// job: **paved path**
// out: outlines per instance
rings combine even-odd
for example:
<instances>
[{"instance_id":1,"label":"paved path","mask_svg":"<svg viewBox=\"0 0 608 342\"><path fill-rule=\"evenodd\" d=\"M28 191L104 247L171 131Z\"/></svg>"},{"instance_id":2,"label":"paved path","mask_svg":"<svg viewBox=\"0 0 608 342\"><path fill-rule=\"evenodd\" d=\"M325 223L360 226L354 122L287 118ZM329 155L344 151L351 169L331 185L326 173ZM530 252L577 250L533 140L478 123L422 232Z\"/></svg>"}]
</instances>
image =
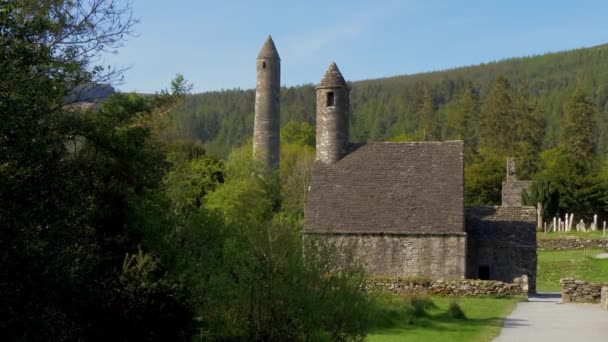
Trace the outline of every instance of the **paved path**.
<instances>
[{"instance_id":1,"label":"paved path","mask_svg":"<svg viewBox=\"0 0 608 342\"><path fill-rule=\"evenodd\" d=\"M572 342L608 342L608 311L601 310L599 304L561 304L561 298L559 294L540 294L535 297L530 297L528 302L519 303L513 312L506 319L501 333L493 342L524 342L528 341L541 342L557 342L561 341Z\"/></svg>"}]
</instances>

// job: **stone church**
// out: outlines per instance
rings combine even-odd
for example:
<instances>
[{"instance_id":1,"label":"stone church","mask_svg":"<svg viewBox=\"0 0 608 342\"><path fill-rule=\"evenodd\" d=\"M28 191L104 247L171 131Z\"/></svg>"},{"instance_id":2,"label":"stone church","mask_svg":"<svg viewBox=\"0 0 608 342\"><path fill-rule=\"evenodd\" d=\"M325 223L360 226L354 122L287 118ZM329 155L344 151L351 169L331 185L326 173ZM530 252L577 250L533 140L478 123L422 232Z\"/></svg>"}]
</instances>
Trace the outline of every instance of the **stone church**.
<instances>
[{"instance_id":1,"label":"stone church","mask_svg":"<svg viewBox=\"0 0 608 342\"><path fill-rule=\"evenodd\" d=\"M528 276L530 290L535 291L536 265L536 208L521 206L521 192L529 183L518 181L512 159L507 164L507 181L503 183L503 205L490 207L464 207L463 141L429 142L372 142L364 144L352 144L349 139L350 88L336 64L332 62L316 88L316 156L306 202L304 234L311 236L322 237L352 248L372 276L424 276L434 278L458 278L493 279L508 282L523 275ZM279 162L279 126L280 58L273 41L269 36L258 55L254 134L254 156L263 161L268 169L276 169Z\"/></svg>"}]
</instances>

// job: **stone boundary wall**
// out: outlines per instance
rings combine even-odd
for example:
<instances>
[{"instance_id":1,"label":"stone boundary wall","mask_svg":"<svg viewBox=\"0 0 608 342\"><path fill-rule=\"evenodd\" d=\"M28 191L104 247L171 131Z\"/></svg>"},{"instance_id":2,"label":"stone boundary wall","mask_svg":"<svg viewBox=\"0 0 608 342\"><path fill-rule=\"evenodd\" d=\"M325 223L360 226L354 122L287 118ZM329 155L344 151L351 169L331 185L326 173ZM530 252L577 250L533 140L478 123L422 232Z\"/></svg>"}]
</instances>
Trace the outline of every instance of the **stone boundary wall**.
<instances>
[{"instance_id":1,"label":"stone boundary wall","mask_svg":"<svg viewBox=\"0 0 608 342\"><path fill-rule=\"evenodd\" d=\"M590 239L578 237L565 236L553 239L548 239L538 238L538 248L541 250L561 250L572 249L595 248L608 248L608 238L604 239Z\"/></svg>"},{"instance_id":2,"label":"stone boundary wall","mask_svg":"<svg viewBox=\"0 0 608 342\"><path fill-rule=\"evenodd\" d=\"M600 303L602 287L604 286L608 286L608 282L600 283L591 283L581 280L577 280L573 278L564 278L560 280L562 291L562 303Z\"/></svg>"},{"instance_id":3,"label":"stone boundary wall","mask_svg":"<svg viewBox=\"0 0 608 342\"><path fill-rule=\"evenodd\" d=\"M454 296L485 296L502 297L514 295L527 295L528 291L527 276L521 278L517 278L510 284L499 281L491 280L459 279L452 279L448 280L440 279L433 280L429 279L405 278L393 277L395 278L370 278L368 281L368 289L375 291L385 292L397 294L410 293L422 293L431 295Z\"/></svg>"},{"instance_id":4,"label":"stone boundary wall","mask_svg":"<svg viewBox=\"0 0 608 342\"><path fill-rule=\"evenodd\" d=\"M604 286L601 290L601 308L605 310L608 310L608 286Z\"/></svg>"}]
</instances>

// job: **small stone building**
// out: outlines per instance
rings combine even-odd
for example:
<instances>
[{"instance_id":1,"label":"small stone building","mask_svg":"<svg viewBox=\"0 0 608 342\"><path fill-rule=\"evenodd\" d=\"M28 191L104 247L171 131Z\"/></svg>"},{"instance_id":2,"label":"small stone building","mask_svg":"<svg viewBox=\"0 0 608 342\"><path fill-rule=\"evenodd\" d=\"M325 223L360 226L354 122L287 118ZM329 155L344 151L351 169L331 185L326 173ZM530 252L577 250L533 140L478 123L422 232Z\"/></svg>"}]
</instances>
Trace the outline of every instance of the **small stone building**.
<instances>
[{"instance_id":1,"label":"small stone building","mask_svg":"<svg viewBox=\"0 0 608 342\"><path fill-rule=\"evenodd\" d=\"M356 145L350 143L348 137L349 107L349 88L336 65L332 62L316 90L317 100L316 123L317 135L316 158L308 191L305 215L305 234L330 239L342 246L350 246L372 276L425 276L433 278L475 278L500 280L508 283L524 275L528 277L530 291L534 291L536 270L536 208L521 206L521 190L530 184L516 180L513 162L509 161L508 171L510 175L505 183L503 207L464 208L463 141L429 142L378 142Z\"/></svg>"}]
</instances>

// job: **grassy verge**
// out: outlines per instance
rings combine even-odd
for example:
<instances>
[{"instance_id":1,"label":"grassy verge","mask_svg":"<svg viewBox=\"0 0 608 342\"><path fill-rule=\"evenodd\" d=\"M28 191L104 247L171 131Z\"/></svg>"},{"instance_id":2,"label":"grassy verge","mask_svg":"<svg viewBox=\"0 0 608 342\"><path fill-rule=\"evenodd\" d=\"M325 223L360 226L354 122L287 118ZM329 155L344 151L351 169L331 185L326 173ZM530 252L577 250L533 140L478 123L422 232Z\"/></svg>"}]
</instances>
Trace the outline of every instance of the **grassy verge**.
<instances>
[{"instance_id":1,"label":"grassy verge","mask_svg":"<svg viewBox=\"0 0 608 342\"><path fill-rule=\"evenodd\" d=\"M543 232L537 232L537 239L557 239L565 237L576 237L594 240L600 239L604 238L602 231L598 231L582 232L570 231L572 232L549 232L546 234ZM607 232L608 235L608 229Z\"/></svg>"},{"instance_id":2,"label":"grassy verge","mask_svg":"<svg viewBox=\"0 0 608 342\"><path fill-rule=\"evenodd\" d=\"M374 342L381 341L454 341L471 341L475 342L490 341L500 333L504 319L521 299L467 298L432 297L430 305L422 312L402 297L396 296L391 296L379 299L376 310L373 327L368 337L368 341ZM455 299L467 319L459 319L450 308L450 303Z\"/></svg>"},{"instance_id":3,"label":"grassy verge","mask_svg":"<svg viewBox=\"0 0 608 342\"><path fill-rule=\"evenodd\" d=\"M596 259L592 257L605 251L601 249L587 249L587 257L585 257L585 249L579 249L577 250L543 251L538 251L537 287L537 291L559 292L561 289L559 282L561 278L572 277L588 281L608 281L608 259Z\"/></svg>"}]
</instances>

